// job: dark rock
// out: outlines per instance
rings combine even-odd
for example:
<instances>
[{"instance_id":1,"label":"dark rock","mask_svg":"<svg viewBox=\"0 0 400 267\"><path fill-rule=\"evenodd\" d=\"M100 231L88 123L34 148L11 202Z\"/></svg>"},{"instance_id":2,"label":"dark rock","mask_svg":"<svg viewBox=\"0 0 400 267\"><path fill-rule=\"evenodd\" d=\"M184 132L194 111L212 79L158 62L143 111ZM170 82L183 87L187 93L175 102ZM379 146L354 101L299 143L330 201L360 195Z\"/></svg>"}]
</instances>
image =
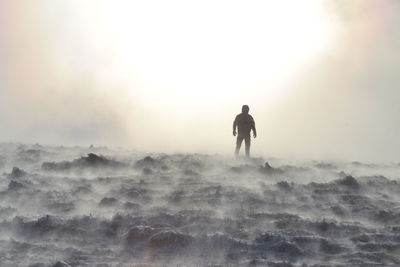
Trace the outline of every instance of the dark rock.
<instances>
[{"instance_id":1,"label":"dark rock","mask_svg":"<svg viewBox=\"0 0 400 267\"><path fill-rule=\"evenodd\" d=\"M87 157L83 157L74 160L70 162L66 161L60 162L46 162L42 164L42 169L48 171L63 171L74 170L84 169L107 168L112 168L110 169L117 168L126 167L126 164L119 162L115 160L109 159L103 156L92 153L89 153Z\"/></svg>"},{"instance_id":2,"label":"dark rock","mask_svg":"<svg viewBox=\"0 0 400 267\"><path fill-rule=\"evenodd\" d=\"M127 187L129 188L123 187L121 187L121 189L119 191L120 194L130 199L140 200L149 199L148 192L148 191L149 190L138 187L132 186L134 187Z\"/></svg>"},{"instance_id":3,"label":"dark rock","mask_svg":"<svg viewBox=\"0 0 400 267\"><path fill-rule=\"evenodd\" d=\"M149 175L153 173L152 169L148 168L144 168L142 171L144 175Z\"/></svg>"},{"instance_id":4,"label":"dark rock","mask_svg":"<svg viewBox=\"0 0 400 267\"><path fill-rule=\"evenodd\" d=\"M336 215L339 216L343 216L347 214L346 210L344 210L341 206L338 205L330 207L331 211Z\"/></svg>"},{"instance_id":5,"label":"dark rock","mask_svg":"<svg viewBox=\"0 0 400 267\"><path fill-rule=\"evenodd\" d=\"M354 189L359 189L360 186L356 179L350 175L348 175L342 179L336 180L336 183L340 185L341 185Z\"/></svg>"},{"instance_id":6,"label":"dark rock","mask_svg":"<svg viewBox=\"0 0 400 267\"><path fill-rule=\"evenodd\" d=\"M28 265L28 267L46 267L46 264L44 263L35 263Z\"/></svg>"},{"instance_id":7,"label":"dark rock","mask_svg":"<svg viewBox=\"0 0 400 267\"><path fill-rule=\"evenodd\" d=\"M73 267L67 263L63 261L59 261L55 263L52 267Z\"/></svg>"},{"instance_id":8,"label":"dark rock","mask_svg":"<svg viewBox=\"0 0 400 267\"><path fill-rule=\"evenodd\" d=\"M376 210L378 211L374 211L372 218L377 221L383 222L387 222L391 221L397 217L398 217L400 218L399 214L398 216L397 216L390 210Z\"/></svg>"},{"instance_id":9,"label":"dark rock","mask_svg":"<svg viewBox=\"0 0 400 267\"><path fill-rule=\"evenodd\" d=\"M141 205L137 203L129 202L125 202L123 206L124 209L129 210L139 210L141 207Z\"/></svg>"},{"instance_id":10,"label":"dark rock","mask_svg":"<svg viewBox=\"0 0 400 267\"><path fill-rule=\"evenodd\" d=\"M132 245L149 240L151 236L155 234L156 232L157 231L153 228L148 226L138 226L131 228L124 236L126 245Z\"/></svg>"},{"instance_id":11,"label":"dark rock","mask_svg":"<svg viewBox=\"0 0 400 267\"><path fill-rule=\"evenodd\" d=\"M272 246L272 250L277 253L280 253L285 254L291 257L297 257L301 255L302 253L302 252L298 247L296 244L286 241L281 241Z\"/></svg>"},{"instance_id":12,"label":"dark rock","mask_svg":"<svg viewBox=\"0 0 400 267\"><path fill-rule=\"evenodd\" d=\"M334 165L329 163L321 162L320 163L316 163L314 166L320 169L329 170L335 169L338 168Z\"/></svg>"},{"instance_id":13,"label":"dark rock","mask_svg":"<svg viewBox=\"0 0 400 267\"><path fill-rule=\"evenodd\" d=\"M54 202L56 203L50 203L52 204L48 205L48 209L54 212L59 213L66 213L72 211L75 207L76 206L72 203Z\"/></svg>"},{"instance_id":14,"label":"dark rock","mask_svg":"<svg viewBox=\"0 0 400 267\"><path fill-rule=\"evenodd\" d=\"M267 162L265 162L264 166L260 167L259 170L261 173L268 174L282 174L283 172L284 171L278 168L274 168Z\"/></svg>"},{"instance_id":15,"label":"dark rock","mask_svg":"<svg viewBox=\"0 0 400 267\"><path fill-rule=\"evenodd\" d=\"M355 242L361 242L366 243L371 241L371 240L370 236L369 236L365 234L360 234L362 235L358 235L351 238L352 241Z\"/></svg>"},{"instance_id":16,"label":"dark rock","mask_svg":"<svg viewBox=\"0 0 400 267\"><path fill-rule=\"evenodd\" d=\"M18 182L12 180L8 185L8 190L10 190L14 191L22 189L25 186L22 183Z\"/></svg>"},{"instance_id":17,"label":"dark rock","mask_svg":"<svg viewBox=\"0 0 400 267\"><path fill-rule=\"evenodd\" d=\"M175 231L165 231L157 234L151 237L149 244L150 247L155 249L168 248L172 249L177 248L182 248L188 245L192 241L191 237Z\"/></svg>"},{"instance_id":18,"label":"dark rock","mask_svg":"<svg viewBox=\"0 0 400 267\"><path fill-rule=\"evenodd\" d=\"M318 222L317 221L316 226L318 230L324 232L329 230L331 223L328 222L324 220L320 222Z\"/></svg>"},{"instance_id":19,"label":"dark rock","mask_svg":"<svg viewBox=\"0 0 400 267\"><path fill-rule=\"evenodd\" d=\"M27 173L23 170L17 167L13 167L12 171L8 176L8 177L13 179L20 178L26 176Z\"/></svg>"},{"instance_id":20,"label":"dark rock","mask_svg":"<svg viewBox=\"0 0 400 267\"><path fill-rule=\"evenodd\" d=\"M74 189L72 193L75 195L79 194L86 195L84 194L88 194L92 191L91 190L90 186L79 186L75 189Z\"/></svg>"},{"instance_id":21,"label":"dark rock","mask_svg":"<svg viewBox=\"0 0 400 267\"><path fill-rule=\"evenodd\" d=\"M113 206L117 204L118 202L118 200L112 197L106 197L102 199L99 204L101 206Z\"/></svg>"},{"instance_id":22,"label":"dark rock","mask_svg":"<svg viewBox=\"0 0 400 267\"><path fill-rule=\"evenodd\" d=\"M282 182L278 182L277 185L280 189L288 191L292 189L292 188L287 181L280 181Z\"/></svg>"},{"instance_id":23,"label":"dark rock","mask_svg":"<svg viewBox=\"0 0 400 267\"><path fill-rule=\"evenodd\" d=\"M162 165L161 168L163 171L169 170L169 167L166 165Z\"/></svg>"},{"instance_id":24,"label":"dark rock","mask_svg":"<svg viewBox=\"0 0 400 267\"><path fill-rule=\"evenodd\" d=\"M288 262L267 262L269 263L265 266L274 267L294 267L294 265Z\"/></svg>"},{"instance_id":25,"label":"dark rock","mask_svg":"<svg viewBox=\"0 0 400 267\"><path fill-rule=\"evenodd\" d=\"M344 248L337 244L331 242L325 239L321 239L320 246L320 251L327 254L339 254L345 251L345 248Z\"/></svg>"},{"instance_id":26,"label":"dark rock","mask_svg":"<svg viewBox=\"0 0 400 267\"><path fill-rule=\"evenodd\" d=\"M146 168L156 167L154 166L158 165L158 160L156 160L150 156L146 156L146 157L140 160L139 160L135 163L135 167L138 168Z\"/></svg>"},{"instance_id":27,"label":"dark rock","mask_svg":"<svg viewBox=\"0 0 400 267\"><path fill-rule=\"evenodd\" d=\"M279 242L284 241L284 240L283 236L270 232L266 232L268 233L264 233L256 237L255 241L258 243L263 243L261 244L270 243L275 243Z\"/></svg>"}]
</instances>

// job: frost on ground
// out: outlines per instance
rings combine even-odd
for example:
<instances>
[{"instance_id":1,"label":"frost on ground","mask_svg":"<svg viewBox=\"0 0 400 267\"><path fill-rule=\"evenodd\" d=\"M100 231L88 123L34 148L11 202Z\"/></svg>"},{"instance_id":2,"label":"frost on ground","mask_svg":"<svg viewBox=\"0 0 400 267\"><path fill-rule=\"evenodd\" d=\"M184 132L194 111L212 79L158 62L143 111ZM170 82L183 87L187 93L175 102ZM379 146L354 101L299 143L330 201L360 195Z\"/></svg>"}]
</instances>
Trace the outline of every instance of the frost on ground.
<instances>
[{"instance_id":1,"label":"frost on ground","mask_svg":"<svg viewBox=\"0 0 400 267\"><path fill-rule=\"evenodd\" d=\"M400 266L400 164L380 164L311 162L290 163L276 159L264 159L238 160L216 155L184 154L147 154L103 148L71 148L1 144L0 152L0 266L223 266Z\"/></svg>"}]
</instances>

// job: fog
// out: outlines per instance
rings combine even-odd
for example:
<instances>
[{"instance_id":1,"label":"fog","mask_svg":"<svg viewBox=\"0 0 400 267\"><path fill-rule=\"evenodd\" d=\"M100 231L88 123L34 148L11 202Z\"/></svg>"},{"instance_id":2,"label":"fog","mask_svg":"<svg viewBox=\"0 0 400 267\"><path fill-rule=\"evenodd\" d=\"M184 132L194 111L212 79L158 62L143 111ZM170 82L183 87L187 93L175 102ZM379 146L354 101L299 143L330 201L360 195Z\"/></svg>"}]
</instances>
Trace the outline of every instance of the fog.
<instances>
[{"instance_id":1,"label":"fog","mask_svg":"<svg viewBox=\"0 0 400 267\"><path fill-rule=\"evenodd\" d=\"M253 142L253 156L266 156L373 161L398 161L400 126L396 123L400 109L397 101L400 96L397 90L399 61L397 52L400 38L398 29L400 6L397 1L328 1L305 1L302 8L296 6L297 14L278 5L263 6L258 2L242 11L241 2L235 2L224 12L228 2L213 4L208 1L193 7L177 1L162 5L158 2L150 2L166 11L135 4L130 11L128 2L94 1L25 1L2 1L0 7L0 141L49 144L122 146L143 151L216 153L232 155L234 147L234 138L231 133L233 118L239 113L243 104L249 104L259 135ZM262 11L273 13L280 12L276 23L262 20ZM302 23L307 16L315 19L321 28L313 28ZM253 17L254 21L238 20L239 15ZM181 27L178 33L170 28L184 26L186 20L190 30ZM145 18L139 22L132 19L140 14ZM273 65L263 64L273 58ZM189 39L182 39L182 31ZM270 36L266 40L259 36ZM254 49L257 53L249 54Z\"/></svg>"},{"instance_id":2,"label":"fog","mask_svg":"<svg viewBox=\"0 0 400 267\"><path fill-rule=\"evenodd\" d=\"M59 267L86 266L307 266L399 266L400 183L398 105L400 91L395 89L398 83L400 34L398 30L400 5L398 1L335 0L273 1L206 0L196 1L25 0L0 2L0 266ZM235 138L232 133L232 122L245 103L255 120L258 136L252 140L251 157L233 157Z\"/></svg>"},{"instance_id":3,"label":"fog","mask_svg":"<svg viewBox=\"0 0 400 267\"><path fill-rule=\"evenodd\" d=\"M365 164L358 162L325 162L321 161L293 162L286 160L268 159L268 165L263 158L235 159L219 155L139 153L121 149L116 150L99 147L88 148L33 145L0 144L0 266L58 267L85 266L269 266L320 266L324 264L343 266L364 266L369 265L398 266L400 245L398 227L400 221L399 202L400 185L398 181L400 166L396 164Z\"/></svg>"}]
</instances>

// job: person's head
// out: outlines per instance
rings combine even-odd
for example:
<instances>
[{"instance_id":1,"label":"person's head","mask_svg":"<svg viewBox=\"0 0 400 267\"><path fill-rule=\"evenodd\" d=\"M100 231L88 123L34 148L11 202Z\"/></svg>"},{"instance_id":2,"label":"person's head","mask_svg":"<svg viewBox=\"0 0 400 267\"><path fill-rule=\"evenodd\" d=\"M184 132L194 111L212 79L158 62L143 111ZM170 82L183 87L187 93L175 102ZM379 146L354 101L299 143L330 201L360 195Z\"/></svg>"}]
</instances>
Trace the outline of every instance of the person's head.
<instances>
[{"instance_id":1,"label":"person's head","mask_svg":"<svg viewBox=\"0 0 400 267\"><path fill-rule=\"evenodd\" d=\"M249 112L249 106L247 105L243 105L242 108L242 113L248 114Z\"/></svg>"}]
</instances>

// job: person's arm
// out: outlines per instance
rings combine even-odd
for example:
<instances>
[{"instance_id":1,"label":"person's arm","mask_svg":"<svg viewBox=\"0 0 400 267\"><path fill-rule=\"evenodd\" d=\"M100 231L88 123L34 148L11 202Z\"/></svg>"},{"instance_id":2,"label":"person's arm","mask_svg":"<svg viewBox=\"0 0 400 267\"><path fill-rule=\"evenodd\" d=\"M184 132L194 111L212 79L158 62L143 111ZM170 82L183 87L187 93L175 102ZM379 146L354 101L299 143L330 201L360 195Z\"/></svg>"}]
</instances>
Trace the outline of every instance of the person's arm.
<instances>
[{"instance_id":1,"label":"person's arm","mask_svg":"<svg viewBox=\"0 0 400 267\"><path fill-rule=\"evenodd\" d=\"M237 119L238 121L238 117L237 115L233 123L233 136L236 136L237 133L236 132L237 122L238 124Z\"/></svg>"},{"instance_id":2,"label":"person's arm","mask_svg":"<svg viewBox=\"0 0 400 267\"><path fill-rule=\"evenodd\" d=\"M251 130L252 128L254 138L258 137L257 136L257 133L255 125L255 122L252 116L251 119L252 124L251 127L252 125Z\"/></svg>"}]
</instances>

